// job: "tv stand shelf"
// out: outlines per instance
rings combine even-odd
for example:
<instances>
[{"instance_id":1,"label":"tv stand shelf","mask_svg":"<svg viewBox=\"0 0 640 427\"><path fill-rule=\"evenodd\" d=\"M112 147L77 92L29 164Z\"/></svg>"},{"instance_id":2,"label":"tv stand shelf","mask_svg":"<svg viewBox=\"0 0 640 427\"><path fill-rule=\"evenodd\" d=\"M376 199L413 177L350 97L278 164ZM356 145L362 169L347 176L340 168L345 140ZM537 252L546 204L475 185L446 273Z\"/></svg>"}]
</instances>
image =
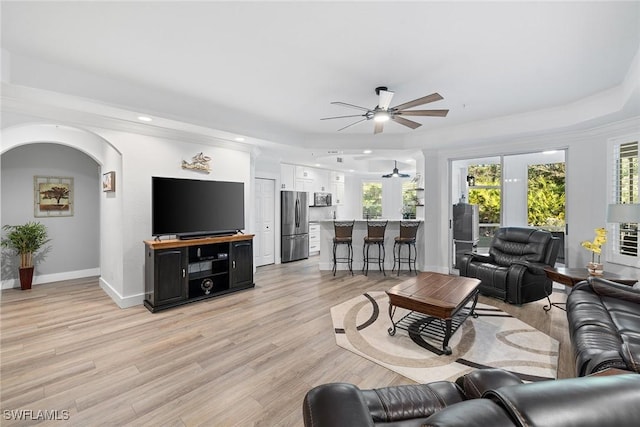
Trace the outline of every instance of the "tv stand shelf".
<instances>
[{"instance_id":1,"label":"tv stand shelf","mask_svg":"<svg viewBox=\"0 0 640 427\"><path fill-rule=\"evenodd\" d=\"M145 298L144 305L152 312L233 292L254 287L253 276L253 261L252 240L254 235L237 234L230 236L219 236L189 240L176 239L145 241Z\"/></svg>"}]
</instances>

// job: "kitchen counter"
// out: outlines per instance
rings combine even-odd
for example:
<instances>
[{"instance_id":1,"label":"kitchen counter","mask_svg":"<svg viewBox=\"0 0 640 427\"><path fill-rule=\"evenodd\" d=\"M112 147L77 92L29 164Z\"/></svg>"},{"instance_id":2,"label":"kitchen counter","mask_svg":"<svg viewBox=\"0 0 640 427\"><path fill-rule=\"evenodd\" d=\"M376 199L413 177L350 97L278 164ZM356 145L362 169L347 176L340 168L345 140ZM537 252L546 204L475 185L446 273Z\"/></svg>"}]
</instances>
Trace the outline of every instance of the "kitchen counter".
<instances>
[{"instance_id":1,"label":"kitchen counter","mask_svg":"<svg viewBox=\"0 0 640 427\"><path fill-rule=\"evenodd\" d=\"M324 248L320 253L319 270L331 270L333 267L333 240L334 234L333 219L325 219L317 221L321 226L320 238L322 248ZM367 234L367 220L363 219L355 219L352 244L353 250L353 267L354 273L361 270L363 266L363 256L364 238ZM394 238L399 236L399 225L401 221L416 221L414 220L389 219L385 233L385 240L384 245L386 253L384 265L385 271L390 272L393 267L393 256ZM425 251L420 249L424 241L424 226L422 223L418 229L416 246L418 250L417 267L419 270L422 264L421 260L421 254ZM377 249L374 244L370 249L370 255L375 257L377 253ZM369 273L378 271L377 267L372 264L369 268ZM347 264L338 264L338 269L343 270L348 269ZM386 219L368 220L371 222L388 221ZM337 250L346 252L346 247L340 246ZM334 221L351 221L354 219L337 219ZM406 256L407 252L406 247L403 247L403 256ZM343 256L341 251L337 256ZM406 268L406 264L403 264L403 268ZM419 219L417 221L424 222Z\"/></svg>"}]
</instances>

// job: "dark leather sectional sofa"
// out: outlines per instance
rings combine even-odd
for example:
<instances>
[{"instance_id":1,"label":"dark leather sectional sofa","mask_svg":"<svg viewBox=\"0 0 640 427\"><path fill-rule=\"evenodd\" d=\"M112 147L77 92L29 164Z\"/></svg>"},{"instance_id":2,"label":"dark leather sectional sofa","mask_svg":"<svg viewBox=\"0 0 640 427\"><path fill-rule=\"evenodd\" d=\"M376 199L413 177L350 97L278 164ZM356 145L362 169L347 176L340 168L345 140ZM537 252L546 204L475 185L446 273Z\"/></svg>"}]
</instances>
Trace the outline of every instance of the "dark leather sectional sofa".
<instances>
[{"instance_id":1,"label":"dark leather sectional sofa","mask_svg":"<svg viewBox=\"0 0 640 427\"><path fill-rule=\"evenodd\" d=\"M595 277L591 278L574 286L567 298L567 315L572 346L574 351L577 376L584 376L609 368L617 368L631 371L640 372L640 289Z\"/></svg>"},{"instance_id":2,"label":"dark leather sectional sofa","mask_svg":"<svg viewBox=\"0 0 640 427\"><path fill-rule=\"evenodd\" d=\"M565 379L524 384L512 373L496 369L475 370L459 379L454 383L445 381L426 384L397 386L370 390L361 390L353 384L337 383L321 385L309 391L305 397L303 405L304 424L308 427L356 427L463 426L467 427L536 426L561 427L572 426L591 427L614 426L618 427L637 426L640 419L640 375L632 374Z\"/></svg>"}]
</instances>

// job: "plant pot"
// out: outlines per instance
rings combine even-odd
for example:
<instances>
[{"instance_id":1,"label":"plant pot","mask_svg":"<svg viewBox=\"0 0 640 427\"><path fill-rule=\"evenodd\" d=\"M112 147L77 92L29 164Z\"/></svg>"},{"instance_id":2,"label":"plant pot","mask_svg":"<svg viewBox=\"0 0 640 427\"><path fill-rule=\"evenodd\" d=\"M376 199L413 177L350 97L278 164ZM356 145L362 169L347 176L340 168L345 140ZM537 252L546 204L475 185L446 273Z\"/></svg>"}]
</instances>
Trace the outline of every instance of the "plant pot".
<instances>
[{"instance_id":1,"label":"plant pot","mask_svg":"<svg viewBox=\"0 0 640 427\"><path fill-rule=\"evenodd\" d=\"M19 273L21 288L22 290L26 290L31 289L34 270L34 267L19 267Z\"/></svg>"},{"instance_id":2,"label":"plant pot","mask_svg":"<svg viewBox=\"0 0 640 427\"><path fill-rule=\"evenodd\" d=\"M603 275L603 264L601 263L589 262L587 266L588 271L590 275L595 276L599 276Z\"/></svg>"}]
</instances>

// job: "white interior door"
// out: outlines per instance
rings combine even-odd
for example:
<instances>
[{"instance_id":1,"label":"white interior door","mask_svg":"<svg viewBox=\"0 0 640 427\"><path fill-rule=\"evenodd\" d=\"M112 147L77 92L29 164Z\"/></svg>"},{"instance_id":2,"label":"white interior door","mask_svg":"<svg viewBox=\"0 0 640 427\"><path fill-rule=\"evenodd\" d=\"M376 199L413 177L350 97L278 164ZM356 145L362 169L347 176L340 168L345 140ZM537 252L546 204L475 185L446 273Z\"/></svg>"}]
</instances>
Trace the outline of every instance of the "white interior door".
<instances>
[{"instance_id":1,"label":"white interior door","mask_svg":"<svg viewBox=\"0 0 640 427\"><path fill-rule=\"evenodd\" d=\"M264 265L275 263L275 180L271 179L255 178L256 214L256 234L254 239L255 257L255 262L257 267Z\"/></svg>"}]
</instances>

